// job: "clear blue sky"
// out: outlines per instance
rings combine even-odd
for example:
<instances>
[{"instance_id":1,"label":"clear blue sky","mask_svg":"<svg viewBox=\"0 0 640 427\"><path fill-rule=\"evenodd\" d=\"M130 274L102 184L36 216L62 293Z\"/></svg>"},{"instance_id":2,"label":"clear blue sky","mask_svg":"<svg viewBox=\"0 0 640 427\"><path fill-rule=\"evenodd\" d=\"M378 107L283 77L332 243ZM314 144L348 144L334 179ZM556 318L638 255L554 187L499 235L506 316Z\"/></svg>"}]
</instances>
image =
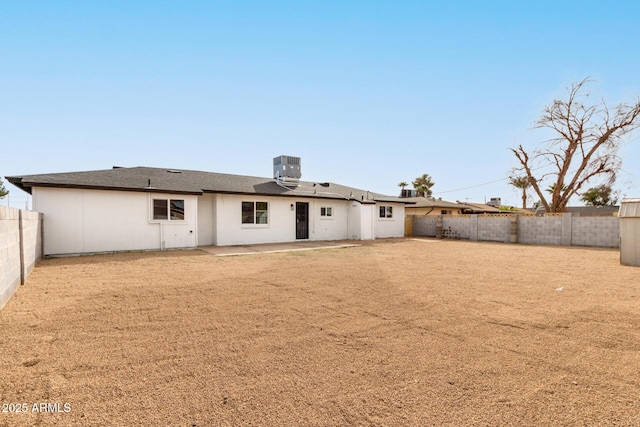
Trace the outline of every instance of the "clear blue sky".
<instances>
[{"instance_id":1,"label":"clear blue sky","mask_svg":"<svg viewBox=\"0 0 640 427\"><path fill-rule=\"evenodd\" d=\"M388 194L397 194L399 183L428 172L435 180L434 194L447 200L478 201L499 196L508 204L520 204L519 194L504 179L516 163L508 148L520 143L532 147L545 137L531 126L547 103L565 94L565 88L589 75L598 82L592 88L612 105L640 96L640 3L633 1L359 1L153 1L59 2L0 2L0 176L144 165L262 176L272 175L272 157L282 154L301 156L303 180L330 181ZM640 140L636 133L623 149L624 163L617 186L629 197L640 197ZM26 194L4 182L11 192L11 204L24 207Z\"/></svg>"}]
</instances>

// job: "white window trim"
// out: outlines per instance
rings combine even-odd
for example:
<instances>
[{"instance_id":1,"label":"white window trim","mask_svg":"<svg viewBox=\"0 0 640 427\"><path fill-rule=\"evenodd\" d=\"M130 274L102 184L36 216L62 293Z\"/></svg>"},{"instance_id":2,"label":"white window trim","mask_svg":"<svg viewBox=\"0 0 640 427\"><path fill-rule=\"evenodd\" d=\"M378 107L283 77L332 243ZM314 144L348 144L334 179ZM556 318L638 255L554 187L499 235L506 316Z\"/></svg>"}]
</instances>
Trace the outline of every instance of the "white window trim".
<instances>
[{"instance_id":1,"label":"white window trim","mask_svg":"<svg viewBox=\"0 0 640 427\"><path fill-rule=\"evenodd\" d=\"M187 222L186 213L185 218L181 219L171 219L171 211L170 200L182 200L183 202L185 213L187 209L187 203L185 198L171 197L165 196L159 197L155 197L151 196L149 200L149 223L162 223L183 224ZM167 219L154 219L154 200L165 200L167 203Z\"/></svg>"},{"instance_id":2,"label":"white window trim","mask_svg":"<svg viewBox=\"0 0 640 427\"><path fill-rule=\"evenodd\" d=\"M240 219L241 229L260 229L269 228L270 226L271 215L270 202L263 200L242 200L240 205L241 209ZM267 224L251 223L242 223L242 203L246 203L253 203L253 216L254 222L256 219L256 203L267 203Z\"/></svg>"},{"instance_id":3,"label":"white window trim","mask_svg":"<svg viewBox=\"0 0 640 427\"><path fill-rule=\"evenodd\" d=\"M333 206L321 206L320 209L320 217L319 215L320 220L334 220L335 218L335 210ZM322 209L331 209L331 215L322 215Z\"/></svg>"},{"instance_id":4,"label":"white window trim","mask_svg":"<svg viewBox=\"0 0 640 427\"><path fill-rule=\"evenodd\" d=\"M395 206L391 205L378 205L377 208L377 219L380 221L395 221L396 217L394 216L396 215L395 210ZM385 207L385 215L386 213L386 208L392 207L392 216L390 217L381 217L380 214L380 209L381 207Z\"/></svg>"}]
</instances>

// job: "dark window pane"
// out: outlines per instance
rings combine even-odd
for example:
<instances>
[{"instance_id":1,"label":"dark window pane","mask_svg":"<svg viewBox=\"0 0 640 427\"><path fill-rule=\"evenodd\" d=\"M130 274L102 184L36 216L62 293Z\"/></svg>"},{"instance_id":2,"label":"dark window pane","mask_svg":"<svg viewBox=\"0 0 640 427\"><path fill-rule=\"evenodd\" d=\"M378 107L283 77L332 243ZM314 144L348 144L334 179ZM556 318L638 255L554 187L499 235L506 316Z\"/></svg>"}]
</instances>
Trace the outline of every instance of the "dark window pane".
<instances>
[{"instance_id":1,"label":"dark window pane","mask_svg":"<svg viewBox=\"0 0 640 427\"><path fill-rule=\"evenodd\" d=\"M388 206L387 209L386 217L388 218L392 218L393 216L393 208L392 206Z\"/></svg>"},{"instance_id":2,"label":"dark window pane","mask_svg":"<svg viewBox=\"0 0 640 427\"><path fill-rule=\"evenodd\" d=\"M171 199L170 202L170 219L173 220L184 220L184 200L176 199Z\"/></svg>"},{"instance_id":3,"label":"dark window pane","mask_svg":"<svg viewBox=\"0 0 640 427\"><path fill-rule=\"evenodd\" d=\"M254 203L252 202L242 202L242 223L245 224L253 224L254 222Z\"/></svg>"},{"instance_id":4,"label":"dark window pane","mask_svg":"<svg viewBox=\"0 0 640 427\"><path fill-rule=\"evenodd\" d=\"M168 218L167 199L153 199L153 220L167 220Z\"/></svg>"},{"instance_id":5,"label":"dark window pane","mask_svg":"<svg viewBox=\"0 0 640 427\"><path fill-rule=\"evenodd\" d=\"M325 216L327 215L326 212L326 208L322 207L321 208L321 216Z\"/></svg>"},{"instance_id":6,"label":"dark window pane","mask_svg":"<svg viewBox=\"0 0 640 427\"><path fill-rule=\"evenodd\" d=\"M332 215L332 209L333 208L329 207L327 209L326 207L327 216L331 217Z\"/></svg>"},{"instance_id":7,"label":"dark window pane","mask_svg":"<svg viewBox=\"0 0 640 427\"><path fill-rule=\"evenodd\" d=\"M379 217L381 218L385 218L386 214L386 207L384 206L380 206L379 209Z\"/></svg>"},{"instance_id":8,"label":"dark window pane","mask_svg":"<svg viewBox=\"0 0 640 427\"><path fill-rule=\"evenodd\" d=\"M266 202L256 202L256 224L268 224L268 203Z\"/></svg>"}]
</instances>

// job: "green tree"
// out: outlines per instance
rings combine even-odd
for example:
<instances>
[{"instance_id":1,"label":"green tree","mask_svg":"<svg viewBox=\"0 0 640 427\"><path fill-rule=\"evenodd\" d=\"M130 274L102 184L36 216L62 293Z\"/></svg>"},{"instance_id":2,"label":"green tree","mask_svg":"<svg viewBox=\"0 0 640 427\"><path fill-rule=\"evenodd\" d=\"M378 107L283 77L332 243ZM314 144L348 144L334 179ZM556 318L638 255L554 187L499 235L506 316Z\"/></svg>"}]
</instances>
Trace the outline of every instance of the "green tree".
<instances>
[{"instance_id":1,"label":"green tree","mask_svg":"<svg viewBox=\"0 0 640 427\"><path fill-rule=\"evenodd\" d=\"M401 197L405 197L405 187L409 186L408 185L408 183L404 181L400 182L398 185L400 188L401 186L401 191L400 195Z\"/></svg>"},{"instance_id":2,"label":"green tree","mask_svg":"<svg viewBox=\"0 0 640 427\"><path fill-rule=\"evenodd\" d=\"M522 208L526 210L527 194L527 190L532 186L527 176L513 176L509 178L509 184L517 189L521 190L522 194Z\"/></svg>"},{"instance_id":3,"label":"green tree","mask_svg":"<svg viewBox=\"0 0 640 427\"><path fill-rule=\"evenodd\" d=\"M581 195L580 200L588 206L613 206L617 204L619 196L617 192L614 192L611 186L604 184L595 187L591 187Z\"/></svg>"},{"instance_id":4,"label":"green tree","mask_svg":"<svg viewBox=\"0 0 640 427\"><path fill-rule=\"evenodd\" d=\"M412 182L413 186L416 191L418 196L426 197L430 197L433 193L431 189L435 184L429 174L423 174L422 176L418 177Z\"/></svg>"},{"instance_id":5,"label":"green tree","mask_svg":"<svg viewBox=\"0 0 640 427\"><path fill-rule=\"evenodd\" d=\"M556 191L555 190L557 183L554 183L548 187L546 188L548 189L544 190L550 194L552 194ZM566 191L567 186L563 184L561 186L561 192Z\"/></svg>"},{"instance_id":6,"label":"green tree","mask_svg":"<svg viewBox=\"0 0 640 427\"><path fill-rule=\"evenodd\" d=\"M612 184L621 166L620 150L623 136L640 127L640 97L630 104L621 104L610 110L603 102L590 103L589 92L586 87L591 80L585 79L568 89L568 96L566 100L554 100L552 104L545 108L541 117L535 124L536 128L549 129L554 136L536 149L528 150L521 145L511 150L520 164L515 170L520 174L525 174L547 212L562 212L571 198L578 193L584 184L597 177L605 177L608 184ZM543 185L550 180L555 184L549 201L543 190Z\"/></svg>"},{"instance_id":7,"label":"green tree","mask_svg":"<svg viewBox=\"0 0 640 427\"><path fill-rule=\"evenodd\" d=\"M4 198L5 196L9 194L9 191L5 189L4 184L2 181L2 179L0 179L0 199Z\"/></svg>"}]
</instances>

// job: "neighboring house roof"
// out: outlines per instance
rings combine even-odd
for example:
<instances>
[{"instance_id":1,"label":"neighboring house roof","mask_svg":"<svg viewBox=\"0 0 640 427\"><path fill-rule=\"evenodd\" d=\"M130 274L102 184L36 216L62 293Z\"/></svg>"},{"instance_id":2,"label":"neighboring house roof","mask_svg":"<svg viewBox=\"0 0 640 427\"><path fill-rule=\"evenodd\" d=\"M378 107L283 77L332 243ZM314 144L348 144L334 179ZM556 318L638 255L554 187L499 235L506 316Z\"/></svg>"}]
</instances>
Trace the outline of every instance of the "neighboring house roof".
<instances>
[{"instance_id":1,"label":"neighboring house roof","mask_svg":"<svg viewBox=\"0 0 640 427\"><path fill-rule=\"evenodd\" d=\"M480 213L504 213L504 212L493 206L488 205L484 204L473 203L465 202L466 207L464 208L464 212L467 213L477 214Z\"/></svg>"},{"instance_id":2,"label":"neighboring house roof","mask_svg":"<svg viewBox=\"0 0 640 427\"><path fill-rule=\"evenodd\" d=\"M282 187L273 178L267 178L186 170L140 167L123 168L115 167L113 169L89 171L5 177L10 182L30 194L32 187L48 187L153 192L159 192L200 195L204 193L216 193L279 196L309 197L314 198L358 200L363 203L388 202L412 203L398 197L389 196L332 183L319 183L300 181L299 186L295 188Z\"/></svg>"},{"instance_id":3,"label":"neighboring house roof","mask_svg":"<svg viewBox=\"0 0 640 427\"><path fill-rule=\"evenodd\" d=\"M439 199L432 198L428 197L408 197L402 199L414 202L409 208L435 208L458 209L463 209L468 207L457 203L450 202Z\"/></svg>"},{"instance_id":4,"label":"neighboring house roof","mask_svg":"<svg viewBox=\"0 0 640 427\"><path fill-rule=\"evenodd\" d=\"M485 213L488 214L520 214L533 215L534 211L511 206L503 206L503 210L494 206L490 205L475 203L470 203L466 202L467 207L464 209L464 213L479 214Z\"/></svg>"},{"instance_id":5,"label":"neighboring house roof","mask_svg":"<svg viewBox=\"0 0 640 427\"><path fill-rule=\"evenodd\" d=\"M581 206L579 207L566 207L566 212L583 216L612 216L619 212L619 206Z\"/></svg>"}]
</instances>

